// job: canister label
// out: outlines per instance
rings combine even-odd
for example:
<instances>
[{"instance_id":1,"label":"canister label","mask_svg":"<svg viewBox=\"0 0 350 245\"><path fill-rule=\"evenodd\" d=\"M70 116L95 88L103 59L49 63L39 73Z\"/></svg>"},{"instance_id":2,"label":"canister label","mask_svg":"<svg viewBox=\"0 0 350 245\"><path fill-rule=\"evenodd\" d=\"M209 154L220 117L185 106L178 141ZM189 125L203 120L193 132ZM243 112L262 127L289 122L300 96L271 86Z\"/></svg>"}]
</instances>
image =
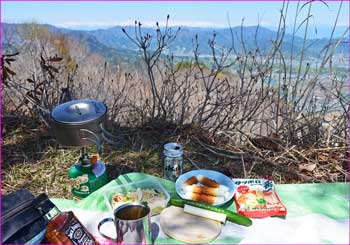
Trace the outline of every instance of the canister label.
<instances>
[{"instance_id":1,"label":"canister label","mask_svg":"<svg viewBox=\"0 0 350 245\"><path fill-rule=\"evenodd\" d=\"M90 194L90 190L88 181L89 181L87 173L82 175L75 178L71 178L70 181L70 183L72 187L72 193L75 194L82 195L86 195Z\"/></svg>"}]
</instances>

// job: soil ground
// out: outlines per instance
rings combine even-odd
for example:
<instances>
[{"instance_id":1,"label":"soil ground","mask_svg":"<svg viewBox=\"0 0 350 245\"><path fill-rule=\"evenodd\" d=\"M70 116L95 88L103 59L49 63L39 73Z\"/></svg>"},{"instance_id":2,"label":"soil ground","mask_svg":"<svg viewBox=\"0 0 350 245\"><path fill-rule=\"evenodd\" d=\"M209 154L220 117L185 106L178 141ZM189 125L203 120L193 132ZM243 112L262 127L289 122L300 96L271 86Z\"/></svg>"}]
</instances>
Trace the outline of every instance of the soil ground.
<instances>
[{"instance_id":1,"label":"soil ground","mask_svg":"<svg viewBox=\"0 0 350 245\"><path fill-rule=\"evenodd\" d=\"M124 128L117 131L124 139L123 145L116 147L104 143L101 160L105 162L110 180L115 178L124 173L133 172L142 172L156 176L162 177L162 153L163 145L168 142L179 142L185 147L183 172L199 168L219 171L231 177L240 178L271 178L277 183L300 183L349 181L348 168L348 162L346 156L346 147L341 147L317 149L290 149L277 153L264 149L258 149L258 145L251 147L246 146L235 149L242 154L237 154L222 148L223 142L216 143L208 137L208 133L194 127L178 128L174 125L163 125L146 126L142 128ZM8 116L3 118L2 131L3 138L2 151L2 193L7 194L21 188L26 188L35 194L45 192L51 197L73 199L68 182L68 170L77 160L79 156L79 148L62 148L55 139L45 127L38 127L39 123L29 118L21 118ZM89 147L88 152L96 154L96 147Z\"/></svg>"}]
</instances>

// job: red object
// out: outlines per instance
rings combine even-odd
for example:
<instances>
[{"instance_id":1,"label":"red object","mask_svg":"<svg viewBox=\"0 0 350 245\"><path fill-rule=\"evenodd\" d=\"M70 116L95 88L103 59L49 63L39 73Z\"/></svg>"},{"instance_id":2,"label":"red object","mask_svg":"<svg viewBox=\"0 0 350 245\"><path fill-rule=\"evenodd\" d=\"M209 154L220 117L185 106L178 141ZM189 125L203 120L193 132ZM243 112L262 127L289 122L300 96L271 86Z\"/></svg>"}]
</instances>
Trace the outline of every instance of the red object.
<instances>
[{"instance_id":1,"label":"red object","mask_svg":"<svg viewBox=\"0 0 350 245\"><path fill-rule=\"evenodd\" d=\"M244 185L241 185L243 186L239 186L237 189L237 192L244 194L248 193L249 189L249 187Z\"/></svg>"},{"instance_id":2,"label":"red object","mask_svg":"<svg viewBox=\"0 0 350 245\"><path fill-rule=\"evenodd\" d=\"M98 155L93 155L91 159L91 163L94 164L96 164L98 159L97 156Z\"/></svg>"},{"instance_id":3,"label":"red object","mask_svg":"<svg viewBox=\"0 0 350 245\"><path fill-rule=\"evenodd\" d=\"M264 177L264 179L272 181L272 177L267 175Z\"/></svg>"},{"instance_id":4,"label":"red object","mask_svg":"<svg viewBox=\"0 0 350 245\"><path fill-rule=\"evenodd\" d=\"M282 217L287 215L287 209L282 203L277 194L275 188L273 181L268 180L264 179L237 179L233 182L238 186L235 193L234 198L236 204L237 212L240 214L250 218L263 218L273 216L282 216Z\"/></svg>"}]
</instances>

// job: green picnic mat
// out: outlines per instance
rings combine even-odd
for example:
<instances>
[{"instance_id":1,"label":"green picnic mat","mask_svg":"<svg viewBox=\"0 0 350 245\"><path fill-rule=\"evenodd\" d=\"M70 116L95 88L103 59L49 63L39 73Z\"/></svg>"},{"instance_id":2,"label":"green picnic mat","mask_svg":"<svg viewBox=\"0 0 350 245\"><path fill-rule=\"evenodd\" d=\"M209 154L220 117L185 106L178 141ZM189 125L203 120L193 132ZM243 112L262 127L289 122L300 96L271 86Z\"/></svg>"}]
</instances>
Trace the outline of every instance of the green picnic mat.
<instances>
[{"instance_id":1,"label":"green picnic mat","mask_svg":"<svg viewBox=\"0 0 350 245\"><path fill-rule=\"evenodd\" d=\"M298 217L314 213L323 214L333 219L342 220L349 219L349 183L320 183L318 184L288 184L276 185L277 194L278 194L282 202L287 207L287 217ZM129 173L118 177L117 179L111 181L107 184L84 199L77 202L72 200L60 199L50 199L62 210L74 208L95 211L108 211L104 198L102 194L105 189L113 186L130 183L134 181L142 180L146 178L152 178L160 182L169 193L171 197L177 196L175 189L175 183L167 180L141 173ZM178 243L176 240L172 239L157 238L156 243ZM230 241L222 240L216 240L212 243L238 243L242 239L231 239ZM236 207L234 202L231 202L225 207L233 211L236 211Z\"/></svg>"},{"instance_id":2,"label":"green picnic mat","mask_svg":"<svg viewBox=\"0 0 350 245\"><path fill-rule=\"evenodd\" d=\"M292 217L303 216L312 213L320 213L328 216L334 219L349 219L349 182L345 183L332 183L298 184L288 184L276 185L276 190L282 202L286 206L288 217Z\"/></svg>"},{"instance_id":3,"label":"green picnic mat","mask_svg":"<svg viewBox=\"0 0 350 245\"><path fill-rule=\"evenodd\" d=\"M288 184L276 185L277 192L282 202L287 207L288 216L300 216L312 213L321 213L335 219L344 219L349 218L349 183L321 183L317 184ZM141 173L129 173L118 177L117 179L111 181L106 185L93 193L84 199L77 202L72 200L60 199L52 199L57 206L62 209L74 207L89 210L109 211L108 210L102 194L103 190L112 186L130 183L134 181L142 180L145 178L153 178L159 181L169 193L171 197L177 196L175 189L175 183L171 181ZM227 208L234 211L236 210L235 204L231 202L231 205Z\"/></svg>"}]
</instances>

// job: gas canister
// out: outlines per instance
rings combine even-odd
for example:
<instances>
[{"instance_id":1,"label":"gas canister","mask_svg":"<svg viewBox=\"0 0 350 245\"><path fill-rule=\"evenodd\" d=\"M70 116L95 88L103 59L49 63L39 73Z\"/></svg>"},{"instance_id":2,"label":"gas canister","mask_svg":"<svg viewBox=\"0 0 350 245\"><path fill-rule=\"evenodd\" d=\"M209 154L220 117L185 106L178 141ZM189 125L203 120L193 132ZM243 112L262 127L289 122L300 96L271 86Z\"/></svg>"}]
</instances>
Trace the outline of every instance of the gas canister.
<instances>
[{"instance_id":1,"label":"gas canister","mask_svg":"<svg viewBox=\"0 0 350 245\"><path fill-rule=\"evenodd\" d=\"M87 155L83 155L79 160L79 161L70 168L68 175L70 179L71 191L73 195L79 198L84 198L107 183L108 182L108 178L105 165L103 162L97 159L97 156L92 156L91 158Z\"/></svg>"}]
</instances>

